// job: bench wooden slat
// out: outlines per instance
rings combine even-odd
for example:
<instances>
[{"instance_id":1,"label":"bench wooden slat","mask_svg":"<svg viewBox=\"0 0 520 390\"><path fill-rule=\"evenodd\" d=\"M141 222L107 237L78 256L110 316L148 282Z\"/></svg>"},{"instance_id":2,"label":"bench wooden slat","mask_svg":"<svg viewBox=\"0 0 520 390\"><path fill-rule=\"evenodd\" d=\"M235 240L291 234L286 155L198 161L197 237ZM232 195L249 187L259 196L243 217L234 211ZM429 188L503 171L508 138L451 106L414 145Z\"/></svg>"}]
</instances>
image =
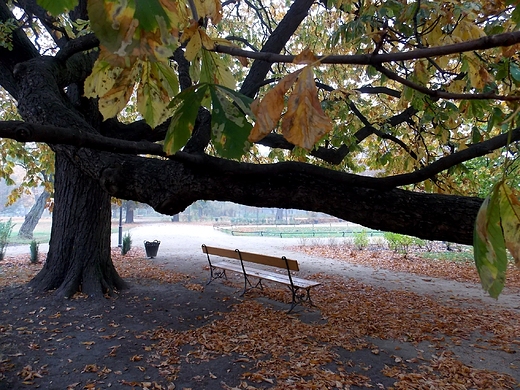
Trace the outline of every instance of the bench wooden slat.
<instances>
[{"instance_id":1,"label":"bench wooden slat","mask_svg":"<svg viewBox=\"0 0 520 390\"><path fill-rule=\"evenodd\" d=\"M310 295L311 288L320 285L321 283L314 281L296 277L292 275L291 271L299 271L298 261L286 259L284 255L282 258L235 250L215 247L210 247L203 244L202 251L206 254L210 267L210 279L207 284L218 278L227 278L226 273L227 270L243 274L244 278L244 290L242 296L248 291L254 288L258 288L263 289L262 281L265 280L276 282L288 286L292 294L292 300L291 307L288 312L289 313L299 304L307 302L313 305ZM281 272L282 269L288 273L284 274L263 269L250 267L248 263L254 263L269 266L276 268ZM232 259L232 261L221 261L213 264L209 256L211 255ZM249 277L258 278L258 282L254 284L250 281ZM302 294L300 290L303 289L306 291Z\"/></svg>"},{"instance_id":2,"label":"bench wooden slat","mask_svg":"<svg viewBox=\"0 0 520 390\"><path fill-rule=\"evenodd\" d=\"M248 276L252 276L276 282L283 284L290 285L291 282L288 276L274 272L252 268L245 266L245 269ZM213 267L228 270L239 273L243 272L241 265L223 261L224 262L212 263ZM321 284L321 283L292 276L292 280L294 285L300 288L307 288L317 286Z\"/></svg>"},{"instance_id":3,"label":"bench wooden slat","mask_svg":"<svg viewBox=\"0 0 520 390\"><path fill-rule=\"evenodd\" d=\"M205 253L222 257L233 258L239 260L242 256L242 260L259 264L262 264L279 268L286 269L288 265L290 270L295 271L299 271L298 262L295 260L287 259L287 265L284 259L277 257L264 255L248 252L240 251L240 255L235 250L207 246L203 246L202 249L204 253Z\"/></svg>"}]
</instances>

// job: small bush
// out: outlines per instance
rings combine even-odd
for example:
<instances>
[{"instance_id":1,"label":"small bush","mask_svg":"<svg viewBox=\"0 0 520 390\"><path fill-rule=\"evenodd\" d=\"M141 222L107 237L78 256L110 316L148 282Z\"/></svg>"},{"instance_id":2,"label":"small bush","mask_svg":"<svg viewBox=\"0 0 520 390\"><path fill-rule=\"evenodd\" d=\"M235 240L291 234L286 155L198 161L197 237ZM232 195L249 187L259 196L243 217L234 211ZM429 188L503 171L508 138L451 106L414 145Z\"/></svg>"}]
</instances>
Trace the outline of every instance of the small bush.
<instances>
[{"instance_id":1,"label":"small bush","mask_svg":"<svg viewBox=\"0 0 520 390\"><path fill-rule=\"evenodd\" d=\"M39 244L37 241L33 240L30 244L30 262L33 264L35 264L39 262Z\"/></svg>"},{"instance_id":2,"label":"small bush","mask_svg":"<svg viewBox=\"0 0 520 390\"><path fill-rule=\"evenodd\" d=\"M385 232L384 237L387 242L389 248L396 252L402 252L406 254L408 253L411 245L414 244L414 238L410 236L403 235L389 232Z\"/></svg>"},{"instance_id":3,"label":"small bush","mask_svg":"<svg viewBox=\"0 0 520 390\"><path fill-rule=\"evenodd\" d=\"M4 260L5 253L9 240L12 230L15 225L13 224L11 219L8 219L10 220L4 222L0 222L0 260Z\"/></svg>"},{"instance_id":4,"label":"small bush","mask_svg":"<svg viewBox=\"0 0 520 390\"><path fill-rule=\"evenodd\" d=\"M427 251L427 252L431 252L433 249L433 244L434 242L429 240L425 240L418 238L413 238L413 244L421 249L423 249Z\"/></svg>"},{"instance_id":5,"label":"small bush","mask_svg":"<svg viewBox=\"0 0 520 390\"><path fill-rule=\"evenodd\" d=\"M122 247L121 251L122 255L125 255L130 251L132 242L130 233L129 232L125 234L123 238Z\"/></svg>"},{"instance_id":6,"label":"small bush","mask_svg":"<svg viewBox=\"0 0 520 390\"><path fill-rule=\"evenodd\" d=\"M361 230L363 231L354 234L354 245L358 250L362 250L368 247L369 243L369 239L368 232L365 230Z\"/></svg>"}]
</instances>

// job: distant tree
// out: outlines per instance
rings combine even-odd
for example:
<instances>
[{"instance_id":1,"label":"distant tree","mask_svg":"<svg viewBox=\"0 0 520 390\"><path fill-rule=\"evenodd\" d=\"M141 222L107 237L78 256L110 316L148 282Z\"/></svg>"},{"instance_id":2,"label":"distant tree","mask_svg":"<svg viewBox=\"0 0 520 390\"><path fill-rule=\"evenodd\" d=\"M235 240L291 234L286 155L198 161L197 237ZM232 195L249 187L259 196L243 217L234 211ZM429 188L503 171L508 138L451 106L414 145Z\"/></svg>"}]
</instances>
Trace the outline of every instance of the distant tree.
<instances>
[{"instance_id":1,"label":"distant tree","mask_svg":"<svg viewBox=\"0 0 520 390\"><path fill-rule=\"evenodd\" d=\"M45 209L46 204L50 197L50 193L44 190L38 197L36 201L29 211L26 215L24 221L21 226L18 232L18 236L22 238L29 239L33 239L33 233Z\"/></svg>"},{"instance_id":2,"label":"distant tree","mask_svg":"<svg viewBox=\"0 0 520 390\"><path fill-rule=\"evenodd\" d=\"M126 201L124 202L125 208L125 223L130 224L130 223L134 223L134 212L136 205L136 203L132 201Z\"/></svg>"}]
</instances>

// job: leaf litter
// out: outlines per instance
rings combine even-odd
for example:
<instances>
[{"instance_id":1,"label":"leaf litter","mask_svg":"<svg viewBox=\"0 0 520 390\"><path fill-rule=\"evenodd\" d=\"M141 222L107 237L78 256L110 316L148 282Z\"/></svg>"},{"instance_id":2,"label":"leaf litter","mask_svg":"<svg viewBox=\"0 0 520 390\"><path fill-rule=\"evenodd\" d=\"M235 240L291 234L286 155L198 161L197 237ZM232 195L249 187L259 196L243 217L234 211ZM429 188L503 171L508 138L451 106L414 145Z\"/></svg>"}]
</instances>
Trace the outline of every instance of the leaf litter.
<instances>
[{"instance_id":1,"label":"leaf litter","mask_svg":"<svg viewBox=\"0 0 520 390\"><path fill-rule=\"evenodd\" d=\"M427 389L514 389L519 387L519 376L465 362L461 353L452 352L456 346L468 353L491 358L497 353L505 354L513 373L520 371L520 315L518 311L481 307L469 307L456 299L446 303L408 291L392 291L339 276L322 273L310 276L323 284L312 293L316 308L303 308L288 316L275 302L290 302L288 290L269 283L264 291L248 293L243 300L234 299L233 293L240 291L242 280L237 276L219 285L215 282L208 286L191 276L169 270L144 258L142 250L133 250L123 258L116 250L112 254L114 263L120 274L131 281L132 289L93 306L81 293L67 302L55 303L49 295L37 296L23 293L22 287L40 268L23 258L8 258L0 264L2 293L0 324L0 381L31 387L47 387L50 381L61 388L82 389L120 386L147 389L202 388L242 389L347 389L357 385L362 388ZM435 262L418 258L398 259L396 254L364 253L349 257L363 264L431 276L479 283L463 265L435 267ZM342 250L313 250L313 255L341 258ZM412 345L417 356L405 356L405 345ZM380 347L381 340L391 340L395 348ZM211 364L227 358L226 368ZM197 372L187 378L185 372Z\"/></svg>"}]
</instances>

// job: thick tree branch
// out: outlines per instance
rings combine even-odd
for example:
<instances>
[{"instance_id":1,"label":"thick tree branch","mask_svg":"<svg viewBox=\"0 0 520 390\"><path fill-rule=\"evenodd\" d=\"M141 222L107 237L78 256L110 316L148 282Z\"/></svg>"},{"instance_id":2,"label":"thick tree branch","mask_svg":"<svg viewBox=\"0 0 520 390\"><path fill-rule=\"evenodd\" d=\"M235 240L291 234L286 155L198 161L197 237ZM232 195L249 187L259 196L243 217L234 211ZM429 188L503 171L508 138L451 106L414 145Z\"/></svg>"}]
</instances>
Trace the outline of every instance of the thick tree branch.
<instances>
[{"instance_id":1,"label":"thick tree branch","mask_svg":"<svg viewBox=\"0 0 520 390\"><path fill-rule=\"evenodd\" d=\"M14 139L20 142L41 142L51 144L64 144L79 147L86 147L109 152L131 154L147 154L159 156L166 156L162 149L161 145L146 141L136 142L105 137L97 134L79 129L69 129L53 126L31 124L19 121L5 121L0 123L0 131L1 137Z\"/></svg>"},{"instance_id":2,"label":"thick tree branch","mask_svg":"<svg viewBox=\"0 0 520 390\"><path fill-rule=\"evenodd\" d=\"M301 23L307 15L309 10L313 3L313 0L295 0L283 18L268 39L259 54L271 55L273 53L279 53L284 47L287 42L292 36ZM260 57L253 64L241 87L240 92L251 97L256 94L258 86L265 78L270 69L272 61L266 61ZM246 51L240 50L246 53L251 53L250 51Z\"/></svg>"},{"instance_id":3,"label":"thick tree branch","mask_svg":"<svg viewBox=\"0 0 520 390\"><path fill-rule=\"evenodd\" d=\"M326 55L317 57L322 59L321 63L328 64L372 65L376 65L385 63L412 60L456 54L464 52L511 46L520 43L520 31L498 34L460 43L401 52L381 54L351 55ZM255 52L244 50L229 46L217 45L214 51L236 56L240 56L270 63L292 63L296 55L281 55L274 51L269 51Z\"/></svg>"},{"instance_id":4,"label":"thick tree branch","mask_svg":"<svg viewBox=\"0 0 520 390\"><path fill-rule=\"evenodd\" d=\"M38 56L39 54L33 44L24 33L22 29L16 29L12 35L13 50L10 50L4 47L0 46L0 85L6 89L15 99L18 97L18 88L14 79L13 74L14 69L17 64ZM0 22L5 22L10 19L16 19L8 7L5 1L0 1Z\"/></svg>"},{"instance_id":5,"label":"thick tree branch","mask_svg":"<svg viewBox=\"0 0 520 390\"><path fill-rule=\"evenodd\" d=\"M427 166L414 172L381 178L353 175L299 162L288 162L258 165L252 164L244 164L233 161L202 155L196 156L183 152L179 152L168 158L179 161L197 163L201 169L206 169L206 165L217 167L231 174L241 166L251 171L260 172L264 169L268 171L276 166L277 172L284 172L288 175L302 175L308 174L321 176L345 185L381 190L387 190L397 187L417 183L432 178L437 174L451 167L474 158L483 156L507 144L509 139L512 143L520 140L520 127L508 134L502 134L483 142L471 146L466 149L442 158ZM127 154L148 154L160 156L165 156L160 145L146 142L136 142L111 139L76 128L66 129L52 126L32 125L17 121L0 122L0 137L11 138L23 142L33 141L54 144L65 144L80 147Z\"/></svg>"},{"instance_id":6,"label":"thick tree branch","mask_svg":"<svg viewBox=\"0 0 520 390\"><path fill-rule=\"evenodd\" d=\"M293 208L324 212L375 229L406 234L433 240L443 240L465 244L471 244L473 237L473 224L483 199L455 196L419 193L395 189L385 191L355 187L350 184L352 175L321 169L298 169L305 164L289 163L259 165L225 161L207 156L203 162L164 161L96 152L89 149L81 149L78 153L79 166L100 182L107 192L116 197L147 203L159 212L172 215L181 211L198 199L230 201L251 206Z\"/></svg>"}]
</instances>

